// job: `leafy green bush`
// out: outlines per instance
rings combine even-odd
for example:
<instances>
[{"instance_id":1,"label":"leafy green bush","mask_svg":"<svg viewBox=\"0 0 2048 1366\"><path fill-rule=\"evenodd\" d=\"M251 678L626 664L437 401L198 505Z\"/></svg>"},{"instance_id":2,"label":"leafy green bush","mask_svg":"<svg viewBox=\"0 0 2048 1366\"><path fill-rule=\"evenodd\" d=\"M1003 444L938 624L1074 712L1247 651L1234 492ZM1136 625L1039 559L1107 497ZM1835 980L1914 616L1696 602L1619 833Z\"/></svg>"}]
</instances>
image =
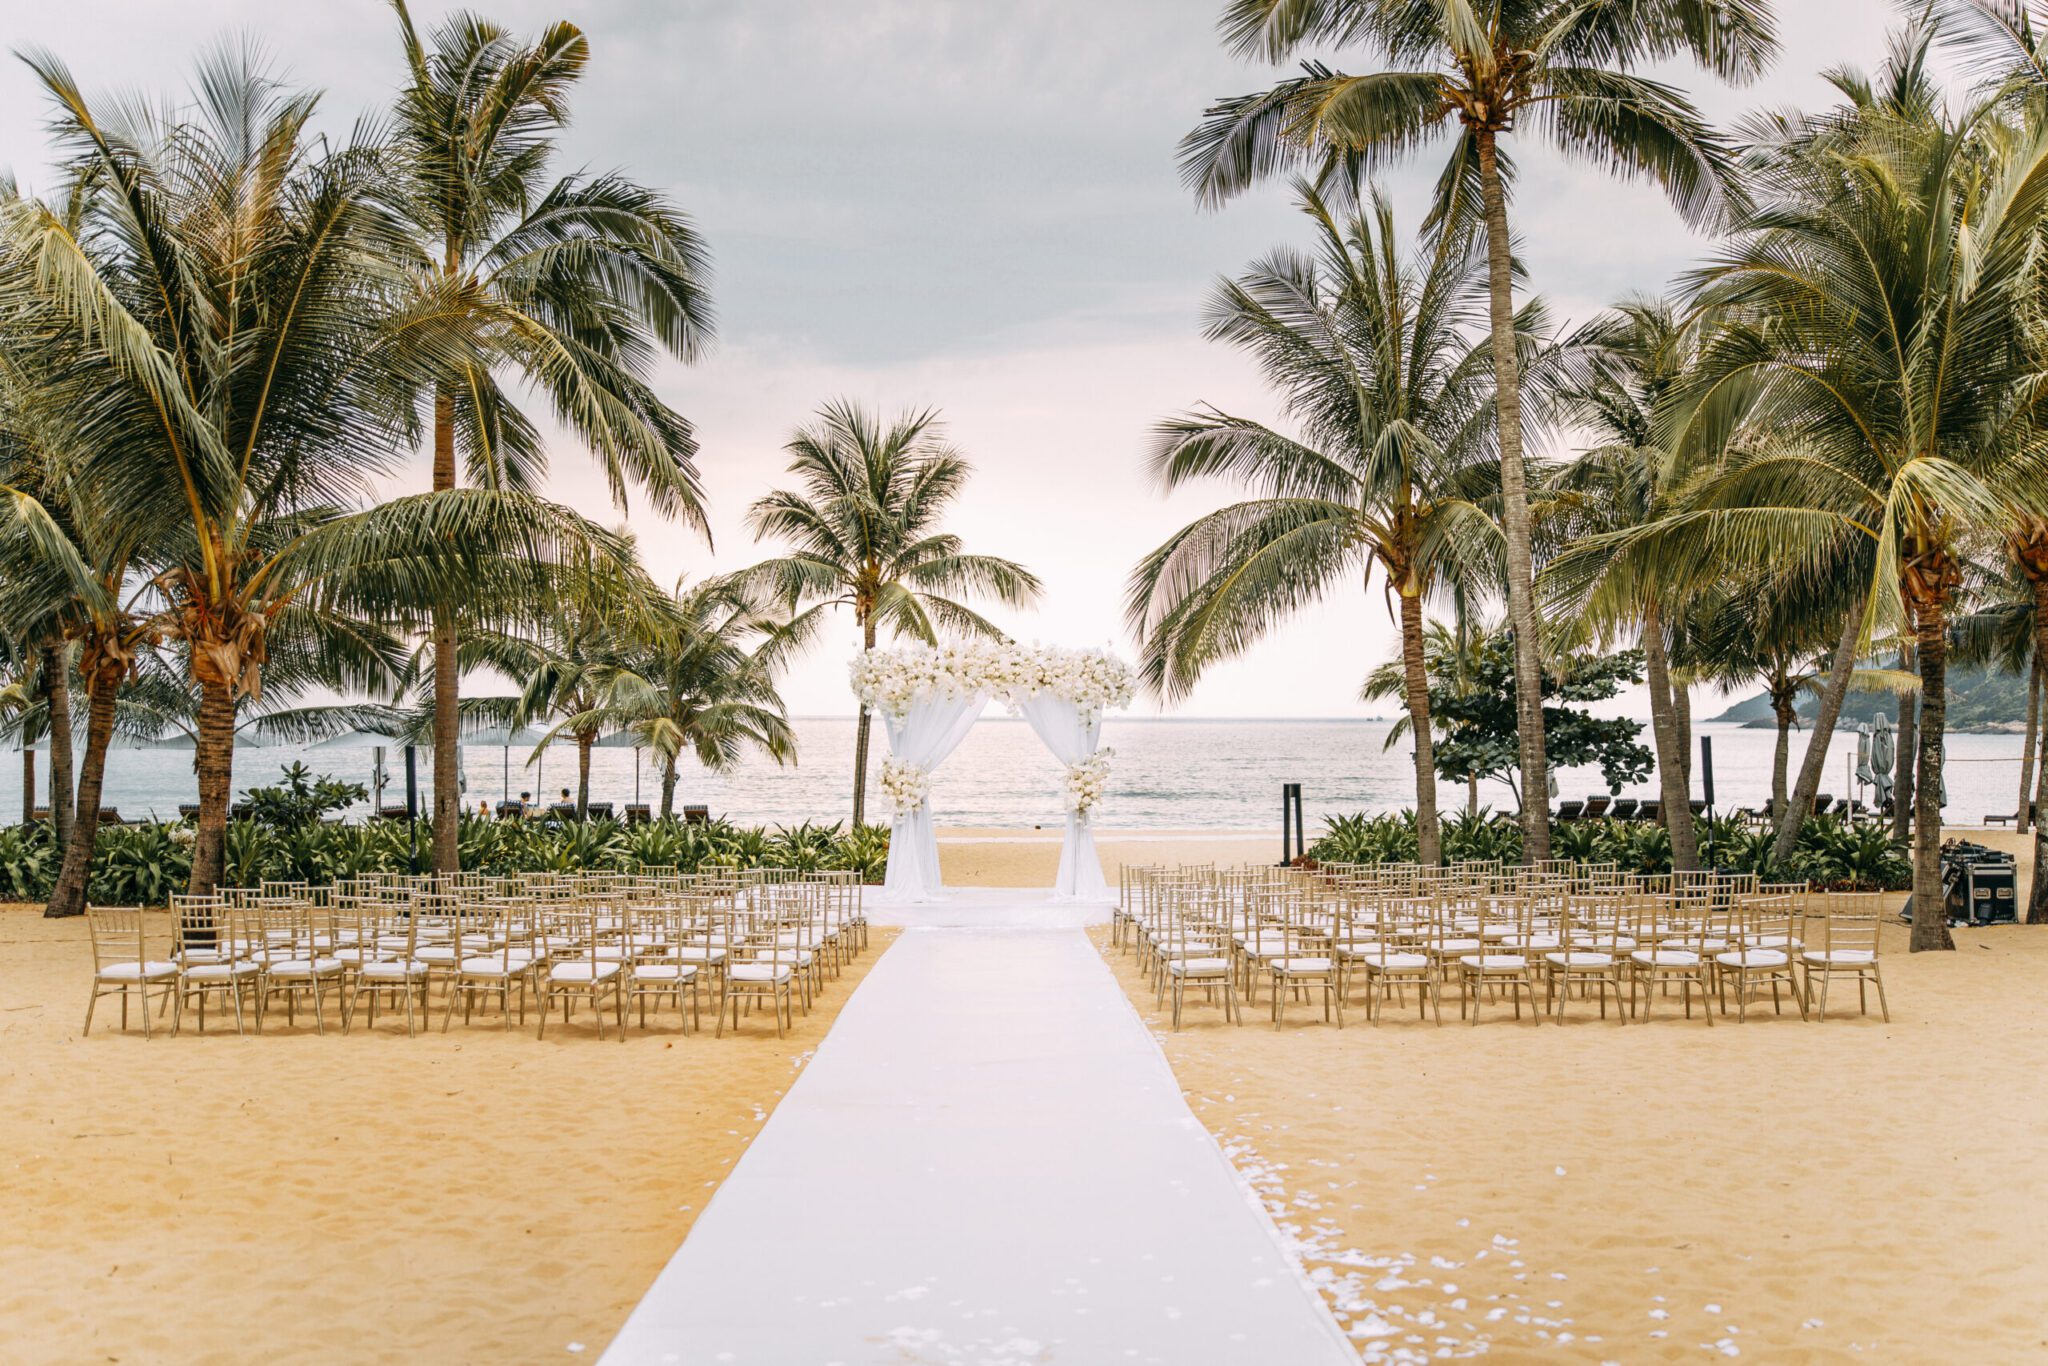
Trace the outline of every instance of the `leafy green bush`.
<instances>
[{"instance_id":1,"label":"leafy green bush","mask_svg":"<svg viewBox=\"0 0 2048 1366\"><path fill-rule=\"evenodd\" d=\"M12 900L34 901L47 899L53 887L60 862L50 827L46 824L25 829L21 827L0 828L0 895Z\"/></svg>"},{"instance_id":2,"label":"leafy green bush","mask_svg":"<svg viewBox=\"0 0 2048 1366\"><path fill-rule=\"evenodd\" d=\"M361 784L339 780L324 774L315 776L303 762L293 762L283 770L284 781L281 785L250 788L243 793L243 803L251 819L274 827L291 828L317 821L327 815L367 799L369 790Z\"/></svg>"}]
</instances>

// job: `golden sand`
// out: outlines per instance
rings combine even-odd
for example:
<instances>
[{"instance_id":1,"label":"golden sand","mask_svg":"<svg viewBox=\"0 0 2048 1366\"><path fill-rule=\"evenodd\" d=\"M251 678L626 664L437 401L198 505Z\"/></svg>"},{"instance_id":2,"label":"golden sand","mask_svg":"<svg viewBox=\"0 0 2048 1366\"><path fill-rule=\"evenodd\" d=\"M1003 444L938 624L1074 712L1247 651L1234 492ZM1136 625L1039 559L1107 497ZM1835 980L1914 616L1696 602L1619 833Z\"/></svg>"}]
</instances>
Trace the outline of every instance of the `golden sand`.
<instances>
[{"instance_id":1,"label":"golden sand","mask_svg":"<svg viewBox=\"0 0 2048 1366\"><path fill-rule=\"evenodd\" d=\"M150 1040L112 1030L119 1008L103 1001L89 1038L79 1037L92 965L84 920L48 922L26 907L0 911L0 1328L0 1362L535 1361L595 1358L665 1263L889 939L886 931L782 1041L762 1014L723 1038L678 1034L673 1011L651 1030L598 1041L586 1006L570 1028L502 1030L495 1019L411 1039L384 1013L376 1031L317 1037L305 1021L288 1033L275 1013L261 1039L220 1032Z\"/></svg>"},{"instance_id":2,"label":"golden sand","mask_svg":"<svg viewBox=\"0 0 2048 1366\"><path fill-rule=\"evenodd\" d=\"M1307 1253L1307 1263L1345 1324L1384 1348L1489 1350L1495 1358L1634 1362L1691 1359L1732 1349L1748 1359L1807 1362L2015 1362L2048 1358L2048 1285L2042 1274L2048 1188L2035 1174L2048 1121L2048 1089L2037 1083L2048 1042L2048 933L2007 927L1957 933L1958 953L1907 955L1903 928L1886 930L1883 962L1893 1021L1853 1017L1854 992L1836 994L1827 1024L1781 1019L1604 1024L1577 1002L1565 1026L1424 1024L1407 1015L1373 1027L1355 1013L1342 1031L1305 1018L1277 1033L1257 1012L1232 1028L1215 1008L1190 1006L1183 1032L1170 1033L1131 957L1105 951L1140 1011L1154 1026L1192 1107Z\"/></svg>"}]
</instances>

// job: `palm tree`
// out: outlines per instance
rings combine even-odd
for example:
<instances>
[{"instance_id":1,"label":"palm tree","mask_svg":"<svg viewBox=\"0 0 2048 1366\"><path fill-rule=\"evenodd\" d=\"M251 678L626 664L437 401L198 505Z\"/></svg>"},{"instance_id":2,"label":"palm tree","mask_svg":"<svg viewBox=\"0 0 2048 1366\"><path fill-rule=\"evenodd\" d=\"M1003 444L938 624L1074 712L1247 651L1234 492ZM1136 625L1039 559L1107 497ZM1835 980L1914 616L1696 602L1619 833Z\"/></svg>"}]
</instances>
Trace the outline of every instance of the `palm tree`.
<instances>
[{"instance_id":1,"label":"palm tree","mask_svg":"<svg viewBox=\"0 0 2048 1366\"><path fill-rule=\"evenodd\" d=\"M1553 533L1570 541L1652 522L1663 512L1678 468L1657 441L1656 410L1688 368L1698 335L1662 300L1629 299L1578 331L1568 344L1579 373L1560 395L1565 409L1598 442L1553 476L1543 514ZM1620 574L1605 578L1588 605L1587 625L1600 629L1623 621L1634 627L1644 651L1663 816L1671 841L1674 868L1683 871L1698 867L1697 841L1690 805L1689 724L1682 724L1683 676L1673 673L1673 644L1683 630L1688 603L1674 596L1656 574Z\"/></svg>"},{"instance_id":2,"label":"palm tree","mask_svg":"<svg viewBox=\"0 0 2048 1366\"><path fill-rule=\"evenodd\" d=\"M756 749L781 763L793 761L797 746L774 681L774 629L727 582L712 580L678 592L669 627L594 678L592 710L564 719L559 729L628 731L654 753L662 769L660 815L665 819L673 814L679 759L686 750L708 771L729 770L747 749ZM762 635L769 638L750 651L748 645Z\"/></svg>"},{"instance_id":3,"label":"palm tree","mask_svg":"<svg viewBox=\"0 0 2048 1366\"><path fill-rule=\"evenodd\" d=\"M1469 696L1476 687L1479 656L1492 629L1468 612L1462 590L1454 590L1455 607L1451 623L1433 619L1424 625L1422 646L1426 693L1428 680L1433 679L1459 697ZM1413 686L1405 657L1386 661L1372 670L1361 687L1360 698L1366 701L1402 700L1404 706ZM1391 748L1413 731L1414 715L1412 710L1391 727L1383 748ZM1467 773L1467 816L1476 816L1480 808L1478 773ZM1440 719L1431 715L1432 739L1445 728Z\"/></svg>"},{"instance_id":4,"label":"palm tree","mask_svg":"<svg viewBox=\"0 0 2048 1366\"><path fill-rule=\"evenodd\" d=\"M874 649L882 631L934 644L942 632L1001 639L1001 631L961 601L965 595L986 595L1013 608L1035 602L1042 585L1032 573L1011 560L965 552L959 537L939 530L940 518L963 489L972 467L947 440L935 410L910 411L888 423L849 400L829 402L811 425L798 429L786 447L799 488L775 491L751 505L747 522L756 539L772 536L789 543L790 552L734 575L734 586L776 604L789 621L786 631L791 649L812 638L828 610L851 607L863 649ZM872 714L863 702L857 724L853 804L853 824L862 824Z\"/></svg>"},{"instance_id":5,"label":"palm tree","mask_svg":"<svg viewBox=\"0 0 2048 1366\"><path fill-rule=\"evenodd\" d=\"M1513 168L1502 142L1532 128L1568 154L1663 186L1689 222L1718 218L1727 195L1724 148L1682 93L1630 69L1688 54L1726 80L1743 82L1761 73L1776 48L1767 0L1639 0L1627 5L1554 0L1231 0L1221 22L1226 40L1236 51L1278 61L1318 42L1363 43L1389 68L1355 77L1309 62L1304 75L1212 106L1183 144L1183 171L1203 201L1216 204L1282 166L1304 160L1377 169L1442 136L1452 141L1432 221L1446 228L1479 218L1485 229L1510 627L1514 630L1522 773L1529 792L1546 790L1537 621L1507 198ZM1548 804L1523 802L1524 857L1533 862L1549 857Z\"/></svg>"},{"instance_id":6,"label":"palm tree","mask_svg":"<svg viewBox=\"0 0 2048 1366\"><path fill-rule=\"evenodd\" d=\"M1241 654L1277 625L1355 574L1368 580L1376 567L1400 607L1404 694L1413 742L1419 858L1438 862L1440 847L1425 657L1424 600L1433 594L1496 579L1499 538L1487 506L1498 492L1491 368L1483 328L1484 262L1467 237L1449 236L1402 263L1388 203L1353 182L1340 197L1348 216L1311 184L1297 183L1297 199L1317 238L1314 256L1282 248L1214 291L1206 333L1254 355L1301 435L1211 408L1165 421L1157 429L1152 466L1165 489L1219 474L1250 486L1255 496L1200 517L1147 555L1131 573L1126 619L1142 643L1142 675L1150 691L1170 701L1186 694L1211 664ZM1517 320L1518 342L1527 350L1544 323L1540 304L1530 303Z\"/></svg>"},{"instance_id":7,"label":"palm tree","mask_svg":"<svg viewBox=\"0 0 2048 1366\"><path fill-rule=\"evenodd\" d=\"M0 204L0 254L19 254L39 305L89 343L89 359L42 386L50 409L70 411L61 486L92 489L107 518L148 548L135 570L148 582L148 631L178 648L200 697L195 759L201 807L190 888L208 892L221 877L237 710L260 695L273 635L319 637L321 650L346 658L362 622L409 630L429 606L465 595L487 606L529 591L561 547L610 545L605 533L526 494L486 489L402 498L358 511L371 479L397 467L404 426L389 394L412 379L385 344L406 242L384 199L391 177L367 133L333 145L309 137L315 97L283 88L245 51L225 51L204 60L190 113L129 104L101 119L55 58L30 58L51 99L74 214L21 198Z\"/></svg>"},{"instance_id":8,"label":"palm tree","mask_svg":"<svg viewBox=\"0 0 2048 1366\"><path fill-rule=\"evenodd\" d=\"M453 13L423 43L403 0L394 0L408 77L394 108L394 144L402 165L403 211L418 242L417 299L394 330L429 361L423 392L431 396L434 490L458 487L458 457L470 483L487 488L532 489L547 468L544 439L504 385L512 376L549 402L554 420L589 444L623 509L628 486L637 486L657 512L680 515L707 535L690 425L657 397L646 382L658 347L689 360L709 336L708 257L693 225L666 197L616 174L547 178L554 134L568 121L567 99L588 61L588 44L576 26L558 21L527 43L473 13ZM436 869L455 871L460 811L460 607L448 603L436 608L433 625L433 849Z\"/></svg>"},{"instance_id":9,"label":"palm tree","mask_svg":"<svg viewBox=\"0 0 2048 1366\"><path fill-rule=\"evenodd\" d=\"M1853 103L1820 119L1781 118L1757 156L1752 180L1764 201L1721 255L1698 275L1701 304L1726 314L1674 416L1683 440L1720 424L1725 393L1741 389L1751 441L1738 437L1700 497L1735 538L1731 552L1795 575L1814 572L1850 538L1867 538L1877 549L1869 617L1906 623L1920 677L1914 820L1915 905L1940 906L1940 756L1944 735L1949 621L1962 591L1969 538L2010 535L2014 508L2040 517L2041 372L2022 332L2038 280L2037 235L2048 200L2048 135L1999 120L1997 100L1979 101L1953 118L1924 92L1925 29L1911 32L1895 50L1883 90L1852 72L1833 76ZM1913 948L1951 947L1941 915L1916 916Z\"/></svg>"}]
</instances>

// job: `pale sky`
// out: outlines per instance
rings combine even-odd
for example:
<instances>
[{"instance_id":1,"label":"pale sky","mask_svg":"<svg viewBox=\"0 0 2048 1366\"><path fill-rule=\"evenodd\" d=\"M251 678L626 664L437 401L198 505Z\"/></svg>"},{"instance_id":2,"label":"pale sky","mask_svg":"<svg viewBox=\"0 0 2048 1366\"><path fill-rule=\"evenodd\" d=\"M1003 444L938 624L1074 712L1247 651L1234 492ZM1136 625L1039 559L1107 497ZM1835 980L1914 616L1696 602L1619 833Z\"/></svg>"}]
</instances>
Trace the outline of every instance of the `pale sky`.
<instances>
[{"instance_id":1,"label":"pale sky","mask_svg":"<svg viewBox=\"0 0 2048 1366\"><path fill-rule=\"evenodd\" d=\"M1198 210L1176 178L1174 147L1211 99L1263 87L1277 70L1229 58L1213 32L1221 0L872 0L868 3L486 0L478 9L523 34L563 17L585 28L593 53L556 169L615 169L667 190L697 221L713 252L718 341L701 363L664 366L657 387L698 430L717 552L636 507L625 514L661 580L739 567L765 555L741 530L746 504L783 479L782 442L822 401L845 395L886 409L937 406L978 471L950 524L975 549L1025 561L1047 584L1036 612L994 615L1020 639L1134 650L1122 631L1121 596L1131 564L1188 519L1237 495L1226 486L1159 497L1143 466L1150 425L1197 402L1270 417L1271 405L1250 362L1199 337L1199 313L1212 280L1301 235L1277 186L1214 212ZM337 127L388 99L401 69L391 14L374 0L287 4L254 0L73 0L67 4L0 0L7 44L55 50L90 91L182 88L194 53L224 37L252 34L295 82L325 90L325 117ZM1660 290L1703 249L1654 193L1528 149L1513 210L1534 287L1573 320L1628 292ZM1357 683L1397 642L1378 589L1336 593L1248 659L1216 670L1175 714L1202 716L1364 715ZM1687 68L1666 73L1723 122L1759 105L1826 103L1822 67L1876 63L1897 10L1883 0L1779 0L1784 53L1765 82L1734 92ZM32 190L47 184L40 93L23 66L0 68L0 160ZM796 714L850 712L851 621L788 677L784 694ZM611 524L621 520L583 451L558 437L553 452L553 493ZM1404 229L1412 230L1438 154L1425 153L1414 171L1390 179ZM414 12L423 29L451 6L421 0Z\"/></svg>"}]
</instances>

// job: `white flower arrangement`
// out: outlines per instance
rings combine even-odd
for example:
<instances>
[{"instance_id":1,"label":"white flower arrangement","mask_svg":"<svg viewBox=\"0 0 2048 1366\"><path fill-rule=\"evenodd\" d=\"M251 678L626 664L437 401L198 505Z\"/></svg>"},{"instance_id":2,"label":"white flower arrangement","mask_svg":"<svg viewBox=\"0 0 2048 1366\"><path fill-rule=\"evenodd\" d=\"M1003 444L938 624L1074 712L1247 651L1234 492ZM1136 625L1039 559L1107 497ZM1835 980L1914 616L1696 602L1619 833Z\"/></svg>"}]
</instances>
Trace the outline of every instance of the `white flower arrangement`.
<instances>
[{"instance_id":1,"label":"white flower arrangement","mask_svg":"<svg viewBox=\"0 0 2048 1366\"><path fill-rule=\"evenodd\" d=\"M1084 824L1088 822L1093 808L1101 802L1106 793L1114 750L1106 748L1077 763L1068 766L1064 775L1063 788L1066 807Z\"/></svg>"},{"instance_id":2,"label":"white flower arrangement","mask_svg":"<svg viewBox=\"0 0 2048 1366\"><path fill-rule=\"evenodd\" d=\"M1079 650L992 641L950 645L866 651L855 657L850 670L853 689L861 701L900 719L919 698L985 696L1013 703L1031 696L1051 695L1074 704L1091 724L1107 708L1128 706L1135 690L1136 676L1130 665L1108 650Z\"/></svg>"},{"instance_id":3,"label":"white flower arrangement","mask_svg":"<svg viewBox=\"0 0 2048 1366\"><path fill-rule=\"evenodd\" d=\"M906 815L914 811L929 798L930 776L928 771L908 762L891 758L884 761L879 774L879 787L882 794L890 803L895 814Z\"/></svg>"},{"instance_id":4,"label":"white flower arrangement","mask_svg":"<svg viewBox=\"0 0 2048 1366\"><path fill-rule=\"evenodd\" d=\"M189 848L196 845L197 832L195 827L185 824L180 824L172 827L169 833L170 840L176 845Z\"/></svg>"}]
</instances>

